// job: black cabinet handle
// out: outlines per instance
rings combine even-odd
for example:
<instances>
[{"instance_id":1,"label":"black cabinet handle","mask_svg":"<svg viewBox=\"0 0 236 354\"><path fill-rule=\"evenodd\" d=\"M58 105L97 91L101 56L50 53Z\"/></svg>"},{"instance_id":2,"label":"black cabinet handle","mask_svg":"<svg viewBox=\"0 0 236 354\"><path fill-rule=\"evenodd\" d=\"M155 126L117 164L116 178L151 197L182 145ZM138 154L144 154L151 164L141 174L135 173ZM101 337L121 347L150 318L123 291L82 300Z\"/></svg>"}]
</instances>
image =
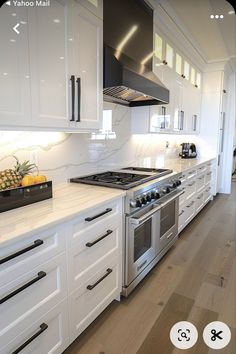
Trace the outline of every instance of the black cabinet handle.
<instances>
[{"instance_id":1,"label":"black cabinet handle","mask_svg":"<svg viewBox=\"0 0 236 354\"><path fill-rule=\"evenodd\" d=\"M75 77L73 74L70 79L71 83L71 96L72 102L71 113L71 117L70 121L75 121Z\"/></svg>"},{"instance_id":2,"label":"black cabinet handle","mask_svg":"<svg viewBox=\"0 0 236 354\"><path fill-rule=\"evenodd\" d=\"M90 242L86 243L86 247L91 247L105 238L113 232L112 230L107 230L106 234L105 234L99 238L92 242Z\"/></svg>"},{"instance_id":3,"label":"black cabinet handle","mask_svg":"<svg viewBox=\"0 0 236 354\"><path fill-rule=\"evenodd\" d=\"M14 351L10 354L18 354L20 352L35 339L45 331L48 327L48 325L44 323L43 322L40 326L40 330L37 332L25 342L19 347Z\"/></svg>"},{"instance_id":4,"label":"black cabinet handle","mask_svg":"<svg viewBox=\"0 0 236 354\"><path fill-rule=\"evenodd\" d=\"M88 290L92 290L94 288L101 282L110 274L112 273L112 269L109 268L106 270L106 274L101 277L98 281L91 285L88 285L87 288Z\"/></svg>"},{"instance_id":5,"label":"black cabinet handle","mask_svg":"<svg viewBox=\"0 0 236 354\"><path fill-rule=\"evenodd\" d=\"M90 222L97 218L106 214L112 211L112 208L107 208L106 210L92 217L89 217L85 218L85 222L86 221Z\"/></svg>"},{"instance_id":6,"label":"black cabinet handle","mask_svg":"<svg viewBox=\"0 0 236 354\"><path fill-rule=\"evenodd\" d=\"M78 114L76 122L80 122L81 118L80 116L81 106L81 79L79 78L78 77L76 81L77 85L77 92L78 106L78 110L77 114Z\"/></svg>"},{"instance_id":7,"label":"black cabinet handle","mask_svg":"<svg viewBox=\"0 0 236 354\"><path fill-rule=\"evenodd\" d=\"M1 259L0 260L0 264L2 264L6 262L23 254L43 244L44 242L43 240L39 239L38 239L34 241L33 245L27 247L8 256Z\"/></svg>"},{"instance_id":8,"label":"black cabinet handle","mask_svg":"<svg viewBox=\"0 0 236 354\"><path fill-rule=\"evenodd\" d=\"M16 295L24 290L35 283L40 280L46 276L46 273L44 271L40 271L38 274L38 276L25 284L19 288L15 290L1 299L0 300L0 304L4 303L5 302Z\"/></svg>"}]
</instances>

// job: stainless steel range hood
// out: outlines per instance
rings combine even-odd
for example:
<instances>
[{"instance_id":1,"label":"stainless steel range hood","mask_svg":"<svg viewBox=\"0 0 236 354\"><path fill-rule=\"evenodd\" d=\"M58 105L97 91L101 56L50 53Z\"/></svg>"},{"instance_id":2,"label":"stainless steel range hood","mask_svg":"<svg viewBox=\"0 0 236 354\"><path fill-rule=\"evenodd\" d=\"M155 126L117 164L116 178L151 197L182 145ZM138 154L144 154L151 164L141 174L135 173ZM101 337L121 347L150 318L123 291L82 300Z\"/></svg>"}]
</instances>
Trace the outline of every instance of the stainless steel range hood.
<instances>
[{"instance_id":1,"label":"stainless steel range hood","mask_svg":"<svg viewBox=\"0 0 236 354\"><path fill-rule=\"evenodd\" d=\"M104 77L103 88L104 100L107 101L130 106L137 106L152 105L165 104L169 103L169 91L161 82L153 72L147 69L144 65L138 64L130 58L121 53L117 54L114 49L105 45L104 48Z\"/></svg>"}]
</instances>

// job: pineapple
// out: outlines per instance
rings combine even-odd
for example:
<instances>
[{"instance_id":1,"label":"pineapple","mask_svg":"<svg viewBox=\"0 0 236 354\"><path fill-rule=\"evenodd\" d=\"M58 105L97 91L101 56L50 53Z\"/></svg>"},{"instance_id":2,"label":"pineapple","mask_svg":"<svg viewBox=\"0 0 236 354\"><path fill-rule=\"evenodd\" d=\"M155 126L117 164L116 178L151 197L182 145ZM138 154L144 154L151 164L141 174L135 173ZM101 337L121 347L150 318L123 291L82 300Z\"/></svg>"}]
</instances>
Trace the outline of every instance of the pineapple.
<instances>
[{"instance_id":1,"label":"pineapple","mask_svg":"<svg viewBox=\"0 0 236 354\"><path fill-rule=\"evenodd\" d=\"M13 155L16 161L16 166L15 164L14 169L8 169L1 171L0 172L0 191L3 190L19 187L21 184L22 178L26 175L30 174L35 167L38 170L37 166L35 164L31 164L29 161L25 161L22 163L20 163L17 157Z\"/></svg>"},{"instance_id":2,"label":"pineapple","mask_svg":"<svg viewBox=\"0 0 236 354\"><path fill-rule=\"evenodd\" d=\"M16 165L14 166L14 170L18 173L19 173L22 178L26 175L30 174L32 171L32 170L36 169L38 170L37 166L33 162L32 164L28 161L30 160L25 161L22 163L20 163L18 158L17 157L13 155L16 161Z\"/></svg>"},{"instance_id":3,"label":"pineapple","mask_svg":"<svg viewBox=\"0 0 236 354\"><path fill-rule=\"evenodd\" d=\"M21 183L22 178L20 174L12 169L5 169L7 170L0 171L0 190L2 190L19 187Z\"/></svg>"}]
</instances>

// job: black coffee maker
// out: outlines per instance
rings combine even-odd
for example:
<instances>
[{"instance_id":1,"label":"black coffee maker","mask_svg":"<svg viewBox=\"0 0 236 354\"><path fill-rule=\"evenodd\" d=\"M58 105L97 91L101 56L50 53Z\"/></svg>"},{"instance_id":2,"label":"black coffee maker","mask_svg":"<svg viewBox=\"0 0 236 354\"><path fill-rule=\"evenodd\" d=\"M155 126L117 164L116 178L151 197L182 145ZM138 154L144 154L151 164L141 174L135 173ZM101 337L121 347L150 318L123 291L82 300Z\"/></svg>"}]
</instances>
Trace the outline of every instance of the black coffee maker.
<instances>
[{"instance_id":1,"label":"black coffee maker","mask_svg":"<svg viewBox=\"0 0 236 354\"><path fill-rule=\"evenodd\" d=\"M191 143L183 143L181 144L182 148L182 149L179 155L180 156L182 157L180 158L196 158L197 155L196 148L195 144Z\"/></svg>"}]
</instances>

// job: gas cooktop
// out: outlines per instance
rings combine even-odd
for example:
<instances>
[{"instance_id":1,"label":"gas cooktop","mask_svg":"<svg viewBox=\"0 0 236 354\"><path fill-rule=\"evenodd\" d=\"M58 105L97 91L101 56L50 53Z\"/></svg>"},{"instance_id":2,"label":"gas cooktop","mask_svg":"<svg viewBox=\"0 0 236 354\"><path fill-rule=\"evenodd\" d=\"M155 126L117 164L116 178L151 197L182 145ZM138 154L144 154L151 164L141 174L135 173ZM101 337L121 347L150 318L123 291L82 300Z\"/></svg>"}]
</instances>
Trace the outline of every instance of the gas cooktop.
<instances>
[{"instance_id":1,"label":"gas cooktop","mask_svg":"<svg viewBox=\"0 0 236 354\"><path fill-rule=\"evenodd\" d=\"M174 171L167 169L157 169L141 167L129 167L116 171L109 171L105 172L81 177L77 177L70 179L70 182L77 183L82 183L86 184L97 185L114 188L123 189L129 189L139 185L148 181L154 179L161 177L164 175L172 173Z\"/></svg>"}]
</instances>

